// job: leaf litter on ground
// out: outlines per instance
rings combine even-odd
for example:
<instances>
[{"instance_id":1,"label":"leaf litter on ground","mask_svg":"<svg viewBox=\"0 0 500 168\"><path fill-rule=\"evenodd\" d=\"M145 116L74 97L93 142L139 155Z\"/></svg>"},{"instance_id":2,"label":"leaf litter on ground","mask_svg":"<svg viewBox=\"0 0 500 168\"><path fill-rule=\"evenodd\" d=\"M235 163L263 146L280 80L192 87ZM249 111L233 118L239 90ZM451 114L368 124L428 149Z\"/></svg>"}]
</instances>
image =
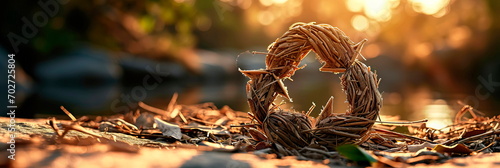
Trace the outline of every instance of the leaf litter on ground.
<instances>
[{"instance_id":1,"label":"leaf litter on ground","mask_svg":"<svg viewBox=\"0 0 500 168\"><path fill-rule=\"evenodd\" d=\"M54 145L67 148L72 147L78 148L85 147L85 152L116 152L137 153L143 148L149 148L172 149L176 148L195 149L201 151L214 151L234 153L240 153L253 152L262 159L288 158L292 155L299 160L310 160L327 165L361 166L386 167L402 167L411 165L443 163L452 158L475 155L500 151L498 143L500 131L498 129L499 117L485 117L473 110L471 106L466 106L458 113L454 124L442 129L428 128L424 122L396 121L383 121L377 122L368 140L361 144L339 146L336 151L330 151L314 145L298 150L290 150L267 141L267 137L260 132L245 112L235 111L226 106L220 109L209 103L194 105L185 105L169 104L168 110L164 110L141 103L136 111L114 116L100 116L94 117L84 116L77 119L65 108L61 108L69 117L71 121L51 119L47 120L47 125L51 127L55 134L51 136L34 134L28 139L18 139L20 148L24 144L49 146ZM139 139L150 139L149 143L138 144L116 139L119 134L130 135ZM400 127L406 127L407 133L393 131ZM73 131L81 132L80 136L68 136ZM471 118L464 117L466 113L472 113Z\"/></svg>"}]
</instances>

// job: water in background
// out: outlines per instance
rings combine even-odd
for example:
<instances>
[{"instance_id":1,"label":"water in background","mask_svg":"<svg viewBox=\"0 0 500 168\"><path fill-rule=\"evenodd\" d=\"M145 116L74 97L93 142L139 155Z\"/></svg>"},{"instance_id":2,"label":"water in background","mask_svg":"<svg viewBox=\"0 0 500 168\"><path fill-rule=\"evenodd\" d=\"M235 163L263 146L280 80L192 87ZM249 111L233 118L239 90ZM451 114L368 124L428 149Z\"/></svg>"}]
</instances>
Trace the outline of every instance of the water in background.
<instances>
[{"instance_id":1,"label":"water in background","mask_svg":"<svg viewBox=\"0 0 500 168\"><path fill-rule=\"evenodd\" d=\"M126 59L119 60L117 64L110 63L106 66L106 61L99 60L103 67L109 67L103 74L91 74L92 70L83 70L79 72L77 66L69 66L65 69L57 69L53 71L71 71L70 77L61 77L51 82L33 83L29 86L20 85L19 97L20 108L17 113L18 117L24 117L45 118L49 116L65 117L59 108L62 104L76 116L91 115L109 115L133 111L137 108L138 100L159 108L165 109L174 93L179 93L178 104L194 104L206 102L212 102L220 108L226 105L236 110L243 111L249 111L246 101L245 84L249 80L238 72L236 68L247 69L265 68L264 63L265 56L246 53L199 51L204 63L203 73L199 76L190 74L181 66L174 63L157 62L130 57ZM493 95L486 99L475 95L476 86L463 88L461 93L452 93L444 91L438 86L430 84L425 74L417 71L406 70L388 57L382 56L364 61L375 70L381 79L380 90L383 96L384 102L381 114L386 115L398 116L402 119L410 120L429 119L428 125L437 128L450 124L455 114L462 106L459 101L471 104L488 116L498 115L498 101ZM294 102L289 102L280 98L276 102L287 102L280 107L287 109L293 109L297 111L307 111L313 102L317 105L311 116L317 115L330 96L334 96L334 110L339 113L346 112L345 96L341 89L339 78L341 74L324 73L317 70L321 65L315 59L314 54L310 54L301 64L307 64L306 68L300 70L292 77L293 81L284 81ZM78 64L82 64L82 60L78 60ZM95 62L87 61L95 66ZM51 77L48 71L47 78ZM55 67L54 64L47 67Z\"/></svg>"}]
</instances>

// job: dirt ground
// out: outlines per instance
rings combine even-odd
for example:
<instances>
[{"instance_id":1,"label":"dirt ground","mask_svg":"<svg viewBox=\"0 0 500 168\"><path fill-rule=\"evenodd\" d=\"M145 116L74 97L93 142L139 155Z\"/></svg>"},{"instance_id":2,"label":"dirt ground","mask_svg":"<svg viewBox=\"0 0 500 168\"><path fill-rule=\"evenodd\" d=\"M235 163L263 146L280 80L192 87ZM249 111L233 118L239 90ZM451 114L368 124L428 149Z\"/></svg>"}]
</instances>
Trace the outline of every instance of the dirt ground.
<instances>
[{"instance_id":1,"label":"dirt ground","mask_svg":"<svg viewBox=\"0 0 500 168\"><path fill-rule=\"evenodd\" d=\"M26 119L16 118L15 135L16 137L14 161L7 157L12 154L7 150L11 144L5 143L10 141L10 134L8 125L10 122L10 118L0 117L0 135L2 152L0 152L0 167L230 167L340 167L326 160L322 161L298 160L294 157L287 157L280 159L262 155L257 152L253 153L238 153L213 150L209 151L206 147L200 146L194 146L164 147L167 143L148 139L144 139L119 133L102 133L97 130L93 131L106 137L113 137L118 141L127 142L127 146L117 147L112 145L96 143L91 145L87 144L72 145L64 144L51 144L46 142L47 137L54 137L55 134L51 127L46 123L47 119ZM411 166L404 165L410 167L493 167L500 166L500 153L491 153L489 154L479 154L474 156L454 158L447 161L441 164L419 164ZM84 139L90 135L80 133L72 130L67 136L70 138ZM350 165L350 167L360 167L362 166Z\"/></svg>"}]
</instances>

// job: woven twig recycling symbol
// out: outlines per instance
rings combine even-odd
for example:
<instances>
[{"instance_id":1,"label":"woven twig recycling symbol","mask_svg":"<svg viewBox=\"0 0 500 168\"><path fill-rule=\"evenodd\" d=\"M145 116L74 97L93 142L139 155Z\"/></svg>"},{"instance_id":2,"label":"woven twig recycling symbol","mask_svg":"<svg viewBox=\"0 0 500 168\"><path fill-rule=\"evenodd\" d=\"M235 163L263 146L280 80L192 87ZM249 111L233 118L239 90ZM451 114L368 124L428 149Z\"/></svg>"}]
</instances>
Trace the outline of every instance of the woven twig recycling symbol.
<instances>
[{"instance_id":1,"label":"woven twig recycling symbol","mask_svg":"<svg viewBox=\"0 0 500 168\"><path fill-rule=\"evenodd\" d=\"M299 149L312 144L317 144L325 147L329 150L335 150L336 146L348 143L360 143L367 139L370 130L378 116L382 101L382 97L378 90L378 79L376 74L372 72L370 68L357 59L366 40L356 43L352 41L339 29L326 24L302 23L296 23L276 41L269 46L266 58L266 70L240 70L243 74L250 78L246 86L247 96L251 117L259 124L261 129L270 141L289 149ZM288 112L280 109L274 102L278 95L291 99L283 80L292 76L299 67L300 62L311 50L319 56L318 60L324 64L319 70L325 72L343 73L340 79L343 90L347 96L349 107L347 112L343 114L333 114L333 96L328 102L320 114L315 120L305 114L296 112Z\"/></svg>"}]
</instances>

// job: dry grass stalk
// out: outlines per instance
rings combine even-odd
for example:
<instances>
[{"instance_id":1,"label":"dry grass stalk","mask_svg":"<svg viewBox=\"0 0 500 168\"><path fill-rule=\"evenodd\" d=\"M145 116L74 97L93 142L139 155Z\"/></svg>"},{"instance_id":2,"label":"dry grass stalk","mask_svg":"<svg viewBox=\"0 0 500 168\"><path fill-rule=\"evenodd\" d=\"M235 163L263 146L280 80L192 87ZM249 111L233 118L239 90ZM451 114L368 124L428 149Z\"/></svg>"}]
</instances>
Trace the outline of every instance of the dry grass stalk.
<instances>
[{"instance_id":1,"label":"dry grass stalk","mask_svg":"<svg viewBox=\"0 0 500 168\"><path fill-rule=\"evenodd\" d=\"M261 129L271 141L289 149L299 149L312 144L319 144L333 151L337 145L348 143L358 143L365 140L378 115L381 105L382 98L378 90L378 80L376 74L372 72L369 67L356 59L360 55L360 51L366 40L356 43L352 41L339 29L326 24L302 23L296 23L276 41L269 46L266 58L266 70L250 70L240 71L251 79L247 84L247 97L253 119L261 125ZM349 104L349 108L346 114L338 115L333 114L332 97L319 116L315 126L306 114L287 112L280 110L274 103L275 98L280 95L290 99L286 88L283 83L283 79L290 78L299 68L300 61L312 50L317 54L319 61L324 64L319 71L336 73L345 72L341 78L341 83Z\"/></svg>"}]
</instances>

